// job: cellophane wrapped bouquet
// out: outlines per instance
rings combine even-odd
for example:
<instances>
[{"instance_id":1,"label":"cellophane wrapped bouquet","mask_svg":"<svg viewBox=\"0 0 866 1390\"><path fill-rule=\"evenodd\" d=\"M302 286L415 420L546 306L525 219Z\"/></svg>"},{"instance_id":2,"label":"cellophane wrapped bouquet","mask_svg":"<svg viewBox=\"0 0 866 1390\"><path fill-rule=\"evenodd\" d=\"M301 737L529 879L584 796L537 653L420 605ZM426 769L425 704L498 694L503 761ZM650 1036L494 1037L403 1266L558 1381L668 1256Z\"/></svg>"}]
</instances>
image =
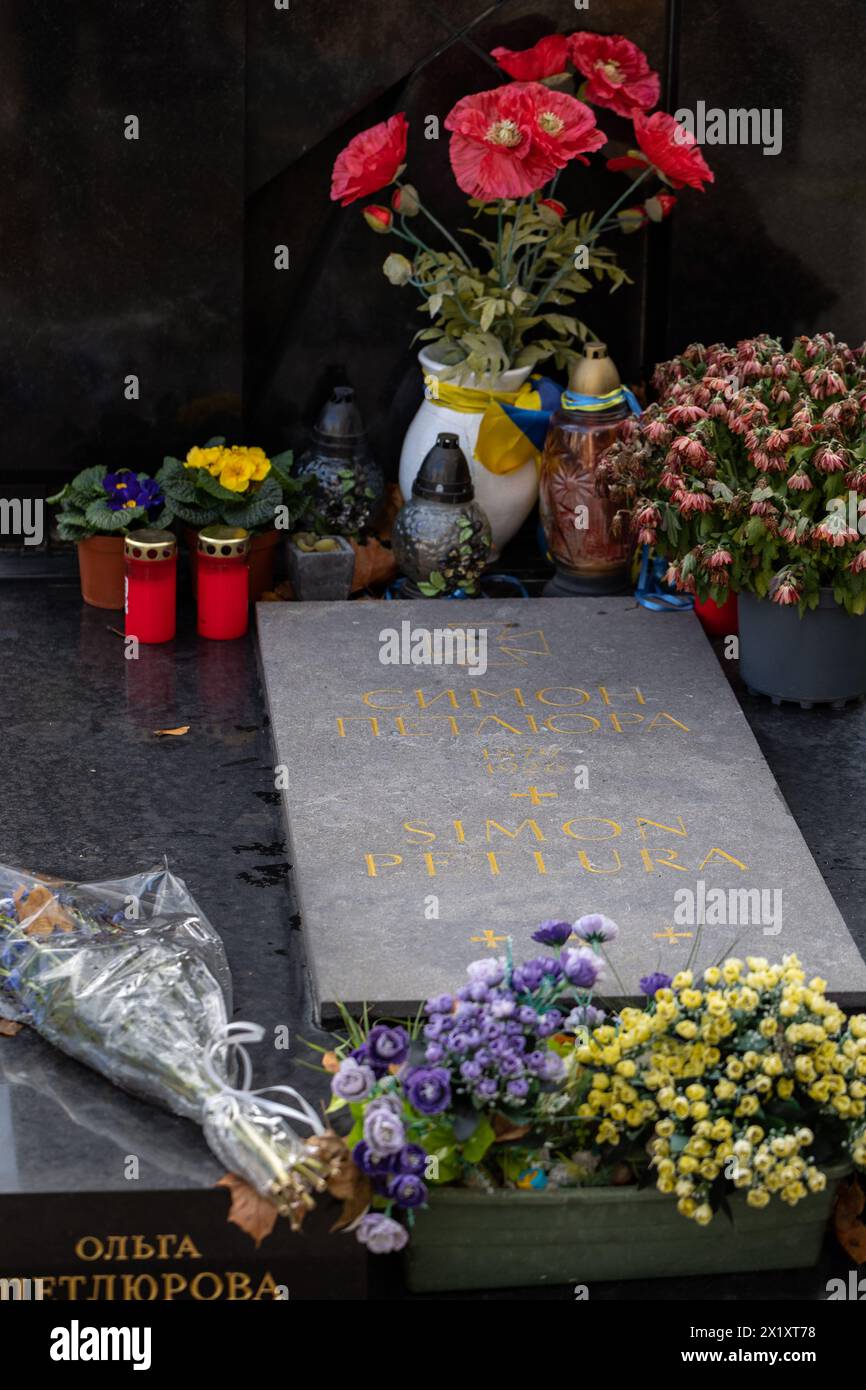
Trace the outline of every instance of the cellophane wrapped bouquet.
<instances>
[{"instance_id":1,"label":"cellophane wrapped bouquet","mask_svg":"<svg viewBox=\"0 0 866 1390\"><path fill-rule=\"evenodd\" d=\"M237 1174L297 1224L327 1180L328 1164L316 1155L315 1140L324 1129L307 1103L287 1086L250 1091L251 1065L242 1043L260 1040L264 1032L254 1024L231 1023L231 978L222 942L182 881L166 868L93 884L59 883L0 864L0 1018L25 1023L58 1048L130 1092L201 1125L208 1145L230 1172ZM303 1142L289 1122L294 1118L317 1133Z\"/></svg>"}]
</instances>

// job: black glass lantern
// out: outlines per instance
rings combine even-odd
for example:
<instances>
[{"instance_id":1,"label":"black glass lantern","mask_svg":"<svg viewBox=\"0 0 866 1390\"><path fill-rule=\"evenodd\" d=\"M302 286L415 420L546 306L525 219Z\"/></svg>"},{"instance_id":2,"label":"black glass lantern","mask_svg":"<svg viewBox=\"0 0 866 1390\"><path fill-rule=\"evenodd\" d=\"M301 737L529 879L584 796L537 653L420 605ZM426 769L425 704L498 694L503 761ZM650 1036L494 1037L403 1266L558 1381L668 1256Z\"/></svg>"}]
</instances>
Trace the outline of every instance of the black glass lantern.
<instances>
[{"instance_id":1,"label":"black glass lantern","mask_svg":"<svg viewBox=\"0 0 866 1390\"><path fill-rule=\"evenodd\" d=\"M339 535L357 535L369 526L381 506L384 495L384 478L381 470L371 457L363 422L352 386L340 385L333 390L313 430L311 445L296 462L294 472L299 477L313 477L317 488L311 510L323 523L328 532Z\"/></svg>"},{"instance_id":2,"label":"black glass lantern","mask_svg":"<svg viewBox=\"0 0 866 1390\"><path fill-rule=\"evenodd\" d=\"M478 580L489 559L492 546L491 528L487 516L475 500L470 470L455 434L440 433L435 444L426 456L414 480L411 499L405 503L395 520L392 537L394 555L400 569L409 581L405 591L409 596L446 597L460 593L473 594L477 592Z\"/></svg>"}]
</instances>

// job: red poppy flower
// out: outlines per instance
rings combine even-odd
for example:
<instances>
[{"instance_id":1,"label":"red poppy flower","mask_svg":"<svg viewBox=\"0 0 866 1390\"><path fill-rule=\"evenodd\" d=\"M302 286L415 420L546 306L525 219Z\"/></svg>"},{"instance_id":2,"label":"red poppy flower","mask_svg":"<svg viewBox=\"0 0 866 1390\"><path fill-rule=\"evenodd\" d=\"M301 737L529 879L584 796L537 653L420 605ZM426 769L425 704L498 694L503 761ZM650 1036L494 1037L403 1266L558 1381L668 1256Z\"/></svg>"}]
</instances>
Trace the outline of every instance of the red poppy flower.
<instances>
[{"instance_id":1,"label":"red poppy flower","mask_svg":"<svg viewBox=\"0 0 866 1390\"><path fill-rule=\"evenodd\" d=\"M408 129L405 113L398 113L387 120L356 135L336 159L333 170L330 196L332 200L339 200L344 207L361 197L367 196L385 187L394 181L405 161Z\"/></svg>"},{"instance_id":2,"label":"red poppy flower","mask_svg":"<svg viewBox=\"0 0 866 1390\"><path fill-rule=\"evenodd\" d=\"M650 68L646 56L641 49L622 36L605 36L587 32L573 34L569 40L572 63L587 80L586 100L606 107L623 116L630 117L635 109L648 110L658 103L660 90L660 76Z\"/></svg>"},{"instance_id":3,"label":"red poppy flower","mask_svg":"<svg viewBox=\"0 0 866 1390\"><path fill-rule=\"evenodd\" d=\"M595 115L589 106L567 94L552 90L539 83L516 84L531 97L535 108L535 125L533 133L535 143L555 165L557 169L563 169L573 158L588 165L585 153L596 150L607 142L607 137L596 125Z\"/></svg>"},{"instance_id":4,"label":"red poppy flower","mask_svg":"<svg viewBox=\"0 0 866 1390\"><path fill-rule=\"evenodd\" d=\"M564 36L554 34L541 39L533 47L523 50L511 50L500 46L491 51L491 55L503 70L516 80L523 82L532 82L563 73L567 66L569 46L568 41Z\"/></svg>"},{"instance_id":5,"label":"red poppy flower","mask_svg":"<svg viewBox=\"0 0 866 1390\"><path fill-rule=\"evenodd\" d=\"M561 167L537 141L537 109L531 93L532 84L515 83L461 98L446 118L445 127L452 132L450 159L457 183L463 191L484 201L525 196L541 188ZM547 88L538 88L549 96Z\"/></svg>"},{"instance_id":6,"label":"red poppy flower","mask_svg":"<svg viewBox=\"0 0 866 1390\"><path fill-rule=\"evenodd\" d=\"M656 112L650 116L636 110L633 118L638 144L649 162L663 178L676 188L686 185L702 191L704 182L714 182L714 175L707 165L693 136L671 116L663 112Z\"/></svg>"}]
</instances>

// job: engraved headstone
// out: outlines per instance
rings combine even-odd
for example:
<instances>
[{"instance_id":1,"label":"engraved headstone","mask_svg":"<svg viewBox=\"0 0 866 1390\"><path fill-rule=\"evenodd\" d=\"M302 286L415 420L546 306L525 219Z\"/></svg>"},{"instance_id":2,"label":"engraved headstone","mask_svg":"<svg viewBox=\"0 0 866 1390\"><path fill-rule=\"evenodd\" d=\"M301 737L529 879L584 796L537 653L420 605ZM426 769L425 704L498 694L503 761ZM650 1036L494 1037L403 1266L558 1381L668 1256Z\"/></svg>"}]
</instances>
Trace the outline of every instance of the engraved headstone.
<instances>
[{"instance_id":1,"label":"engraved headstone","mask_svg":"<svg viewBox=\"0 0 866 1390\"><path fill-rule=\"evenodd\" d=\"M627 598L259 605L259 635L292 858L317 1006L327 1019L338 1001L398 1012L461 982L468 961L512 947L516 959L539 951L530 934L539 921L601 911L619 923L620 937L609 949L608 995L637 994L640 977L659 968L672 974L690 959L702 968L732 951L775 958L792 951L843 996L866 995L866 968L694 615L650 613Z\"/></svg>"}]
</instances>

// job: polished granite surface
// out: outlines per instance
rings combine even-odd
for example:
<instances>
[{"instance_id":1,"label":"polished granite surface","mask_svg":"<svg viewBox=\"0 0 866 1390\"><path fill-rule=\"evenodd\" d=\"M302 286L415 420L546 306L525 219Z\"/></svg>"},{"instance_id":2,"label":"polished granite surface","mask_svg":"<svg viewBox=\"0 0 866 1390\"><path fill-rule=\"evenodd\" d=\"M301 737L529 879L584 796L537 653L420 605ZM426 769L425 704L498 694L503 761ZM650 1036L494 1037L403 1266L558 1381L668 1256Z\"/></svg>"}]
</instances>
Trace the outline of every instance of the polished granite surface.
<instances>
[{"instance_id":1,"label":"polished granite surface","mask_svg":"<svg viewBox=\"0 0 866 1390\"><path fill-rule=\"evenodd\" d=\"M204 643L195 636L191 610L183 607L178 639L170 647L145 649L138 664L123 660L122 615L84 607L72 582L10 583L0 585L0 713L6 773L0 792L0 855L5 861L87 880L148 866L166 852L224 938L235 984L235 1017L258 1020L269 1031L282 1022L291 1029L291 1052L255 1047L256 1085L291 1081L309 1094L324 1093L320 1077L303 1066L300 1038L325 1042L314 1026L273 771L273 758L253 642ZM25 1030L12 1039L0 1038L0 1205L20 1194L124 1191L123 1160L131 1153L140 1157L139 1194L208 1187L220 1173L194 1126L128 1097ZM866 943L866 903L856 815L866 750L866 707L839 712L782 708L742 695L730 663L725 663L750 724L861 951ZM846 1272L850 1263L830 1236L816 1270L592 1286L593 1300L812 1300L826 1297L826 1279ZM373 1298L405 1298L397 1258L373 1261ZM573 1299L573 1290L566 1287L472 1294L481 1300ZM188 725L189 733L179 738L156 738L153 730Z\"/></svg>"},{"instance_id":2,"label":"polished granite surface","mask_svg":"<svg viewBox=\"0 0 866 1390\"><path fill-rule=\"evenodd\" d=\"M253 637L231 643L205 642L195 636L192 611L183 612L177 641L164 647L141 648L138 662L123 659L122 614L83 606L76 583L47 583L0 586L0 658L3 670L0 722L7 771L0 794L0 857L6 863L87 881L148 868L166 854L224 940L234 981L235 1018L261 1022L270 1038L278 1024L289 1025L292 1049L280 1052L265 1042L253 1048L256 1085L290 1083L310 1094L323 1089L321 1076L299 1064L308 1051L299 1039L322 1040L311 1021L298 923L291 894L266 716L259 688ZM124 1190L124 1157L138 1155L141 1174L135 1190L210 1186L221 1171L194 1125L131 1098L25 1029L14 1038L0 1038L0 1194ZM188 735L157 738L154 730L188 725Z\"/></svg>"}]
</instances>

